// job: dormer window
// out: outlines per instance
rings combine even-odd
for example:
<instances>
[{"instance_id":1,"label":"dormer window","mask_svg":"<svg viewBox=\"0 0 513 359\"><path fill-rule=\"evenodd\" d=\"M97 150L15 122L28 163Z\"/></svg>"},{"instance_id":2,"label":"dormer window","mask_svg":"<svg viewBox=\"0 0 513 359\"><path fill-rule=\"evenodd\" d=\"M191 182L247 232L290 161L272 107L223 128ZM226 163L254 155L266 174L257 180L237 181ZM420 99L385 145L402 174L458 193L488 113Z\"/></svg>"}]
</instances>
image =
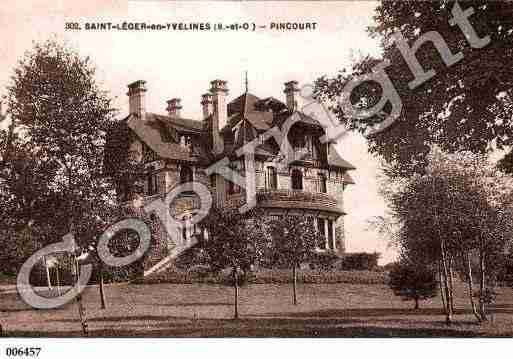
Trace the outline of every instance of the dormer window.
<instances>
[{"instance_id":1,"label":"dormer window","mask_svg":"<svg viewBox=\"0 0 513 359\"><path fill-rule=\"evenodd\" d=\"M182 184L190 182L193 182L193 170L188 166L182 166L180 170L180 183Z\"/></svg>"},{"instance_id":2,"label":"dormer window","mask_svg":"<svg viewBox=\"0 0 513 359\"><path fill-rule=\"evenodd\" d=\"M233 195L233 194L237 194L241 192L240 187L236 184L231 181L228 181L228 194Z\"/></svg>"},{"instance_id":3,"label":"dormer window","mask_svg":"<svg viewBox=\"0 0 513 359\"><path fill-rule=\"evenodd\" d=\"M187 135L181 135L180 138L180 146L186 149L187 149L187 151L192 153L193 149L193 144L191 136Z\"/></svg>"},{"instance_id":4,"label":"dormer window","mask_svg":"<svg viewBox=\"0 0 513 359\"><path fill-rule=\"evenodd\" d=\"M152 162L157 160L158 159L156 154L155 153L149 146L144 143L142 143L142 154L143 162L146 163Z\"/></svg>"}]
</instances>

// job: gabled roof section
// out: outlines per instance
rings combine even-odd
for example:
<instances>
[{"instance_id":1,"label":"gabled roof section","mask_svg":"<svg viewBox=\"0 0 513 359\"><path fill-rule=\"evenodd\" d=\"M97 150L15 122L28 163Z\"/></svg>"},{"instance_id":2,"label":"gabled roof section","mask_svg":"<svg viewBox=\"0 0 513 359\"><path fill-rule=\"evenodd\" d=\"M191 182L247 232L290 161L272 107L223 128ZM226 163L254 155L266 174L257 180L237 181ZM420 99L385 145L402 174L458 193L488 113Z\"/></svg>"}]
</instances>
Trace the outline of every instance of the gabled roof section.
<instances>
[{"instance_id":1,"label":"gabled roof section","mask_svg":"<svg viewBox=\"0 0 513 359\"><path fill-rule=\"evenodd\" d=\"M273 112L266 110L262 111L262 107L257 105L263 101L251 93L245 93L228 104L228 125L232 128L237 125L243 120L247 120L258 132L266 131L272 127L273 121Z\"/></svg>"},{"instance_id":2,"label":"gabled roof section","mask_svg":"<svg viewBox=\"0 0 513 359\"><path fill-rule=\"evenodd\" d=\"M253 111L254 112L249 112L245 115L245 119L259 132L268 130L271 128L273 120L273 115L271 112L267 112Z\"/></svg>"},{"instance_id":3,"label":"gabled roof section","mask_svg":"<svg viewBox=\"0 0 513 359\"><path fill-rule=\"evenodd\" d=\"M353 170L357 169L352 164L345 160L339 155L337 150L333 144L329 144L328 159L328 165L331 167L335 167L342 168L348 170Z\"/></svg>"},{"instance_id":4,"label":"gabled roof section","mask_svg":"<svg viewBox=\"0 0 513 359\"><path fill-rule=\"evenodd\" d=\"M266 110L271 109L273 112L278 113L282 111L287 110L287 106L284 103L277 99L271 96L264 99L259 100L255 105L256 108L260 110Z\"/></svg>"},{"instance_id":5,"label":"gabled roof section","mask_svg":"<svg viewBox=\"0 0 513 359\"><path fill-rule=\"evenodd\" d=\"M275 122L281 128L284 123L292 117L294 117L295 122L304 124L321 129L323 128L319 122L310 116L302 112L298 111L292 111L286 110L282 111Z\"/></svg>"},{"instance_id":6,"label":"gabled roof section","mask_svg":"<svg viewBox=\"0 0 513 359\"><path fill-rule=\"evenodd\" d=\"M199 133L199 132L203 131L203 121L198 121L190 119L178 118L167 116L150 113L146 114L146 120L157 120L163 122L179 131L191 132L195 132Z\"/></svg>"},{"instance_id":7,"label":"gabled roof section","mask_svg":"<svg viewBox=\"0 0 513 359\"><path fill-rule=\"evenodd\" d=\"M250 93L246 92L237 98L231 101L227 106L228 116L230 116L236 113L240 113L240 114L244 115L248 112L255 110L255 105L261 100L254 95Z\"/></svg>"},{"instance_id":8,"label":"gabled roof section","mask_svg":"<svg viewBox=\"0 0 513 359\"><path fill-rule=\"evenodd\" d=\"M192 157L190 152L175 141L173 133L168 127L169 125L165 123L166 116L162 116L151 114L147 114L146 118L143 120L136 116L131 115L126 121L128 126L137 136L143 142L160 157L167 159L181 160L186 161L196 161L196 159ZM183 128L192 130L191 125Z\"/></svg>"},{"instance_id":9,"label":"gabled roof section","mask_svg":"<svg viewBox=\"0 0 513 359\"><path fill-rule=\"evenodd\" d=\"M343 177L344 183L349 184L355 184L355 182L353 178L346 172L347 173L344 173Z\"/></svg>"}]
</instances>

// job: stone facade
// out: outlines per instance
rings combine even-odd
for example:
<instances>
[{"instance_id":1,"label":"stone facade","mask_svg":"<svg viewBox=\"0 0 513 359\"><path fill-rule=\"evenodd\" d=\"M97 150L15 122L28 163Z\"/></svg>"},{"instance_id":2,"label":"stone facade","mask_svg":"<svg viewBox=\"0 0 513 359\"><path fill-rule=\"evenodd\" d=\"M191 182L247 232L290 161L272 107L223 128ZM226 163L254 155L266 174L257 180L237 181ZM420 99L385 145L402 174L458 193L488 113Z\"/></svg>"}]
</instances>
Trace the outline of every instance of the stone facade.
<instances>
[{"instance_id":1,"label":"stone facade","mask_svg":"<svg viewBox=\"0 0 513 359\"><path fill-rule=\"evenodd\" d=\"M344 231L344 190L348 184L354 183L347 172L356 168L340 157L331 143L321 144L318 140L324 132L318 122L297 110L297 82L292 81L285 84L286 104L271 97L261 99L247 92L231 102L227 101L228 89L225 81L216 80L211 83L210 92L201 96L203 115L201 120L183 119L181 115L180 99L175 98L167 102L168 116L146 113L145 97L146 87L144 80L129 85L130 115L120 123L126 130L129 135L122 138L114 138L114 132L109 136L106 153L108 159L110 151L124 141L129 142L125 147L137 160L146 163L147 177L135 196L132 189L121 183L118 189L118 197L121 202L131 201L130 205L142 205L163 197L181 183L194 181L202 183L211 191L216 206L238 206L245 200L245 190L218 175L207 176L206 169L221 158L228 158L233 168L245 177L243 157L236 156L236 150L251 141L256 140L272 127L281 128L281 124L292 118L297 120L286 135L295 152L303 154L285 166L278 165L278 160L283 157L275 140L261 141L255 152L255 173L257 197L257 206L264 208L271 216L286 213L306 213L317 218L318 230L325 234L326 243L317 250L342 254L346 247ZM171 204L170 213L176 218L184 221L193 216L199 205L198 198L190 194L183 194ZM154 243L151 252L151 264L173 248L173 238L168 238ZM202 229L194 228L175 233L171 237L187 239Z\"/></svg>"}]
</instances>

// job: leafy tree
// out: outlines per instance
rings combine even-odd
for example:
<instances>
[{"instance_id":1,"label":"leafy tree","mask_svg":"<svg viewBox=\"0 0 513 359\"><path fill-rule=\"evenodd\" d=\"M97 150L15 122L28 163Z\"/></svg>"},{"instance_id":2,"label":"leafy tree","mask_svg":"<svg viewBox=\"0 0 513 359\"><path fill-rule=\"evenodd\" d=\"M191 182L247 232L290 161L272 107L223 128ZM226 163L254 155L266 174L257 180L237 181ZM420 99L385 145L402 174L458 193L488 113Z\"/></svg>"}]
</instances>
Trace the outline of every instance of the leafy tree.
<instances>
[{"instance_id":1,"label":"leafy tree","mask_svg":"<svg viewBox=\"0 0 513 359\"><path fill-rule=\"evenodd\" d=\"M271 218L268 224L272 239L272 244L269 250L272 264L292 269L293 287L293 304L297 306L297 271L301 264L314 259L315 253L315 248L319 246L325 239L316 229L314 219L315 218L304 215L295 215L287 214L285 215Z\"/></svg>"},{"instance_id":2,"label":"leafy tree","mask_svg":"<svg viewBox=\"0 0 513 359\"><path fill-rule=\"evenodd\" d=\"M7 95L8 112L14 129L11 133L21 133L20 140L28 149L32 159L47 165L39 171L30 171L31 175L51 190L51 200L48 204L50 209L55 210L50 217L47 212L39 218L42 226L46 228L53 228L50 238L54 240L69 232L76 236L83 218L87 215L93 216L97 209L114 201L113 183L103 175L103 154L106 132L114 120L114 113L109 96L100 89L95 80L95 69L89 58L83 58L75 51L52 39L38 44L20 60L13 74ZM88 326L83 322L84 333Z\"/></svg>"},{"instance_id":3,"label":"leafy tree","mask_svg":"<svg viewBox=\"0 0 513 359\"><path fill-rule=\"evenodd\" d=\"M452 282L453 272L460 269L469 286L469 296L473 311L479 321L486 320L486 291L493 289L500 267L496 264L512 238L513 222L511 201L513 186L512 179L502 173L484 156L467 153L446 154L436 149L428 156L428 165L425 175L416 175L409 178L390 182L383 192L388 200L393 222L397 224L396 243L405 257L417 263L438 267L447 322L451 322L452 310ZM471 263L474 258L477 264L478 272L480 305L478 311L473 300L474 291L473 280L476 274Z\"/></svg>"},{"instance_id":4,"label":"leafy tree","mask_svg":"<svg viewBox=\"0 0 513 359\"><path fill-rule=\"evenodd\" d=\"M102 173L103 153L106 132L113 121L114 112L111 105L111 99L99 88L94 79L95 70L88 58L82 58L75 51L51 40L40 44L36 44L32 52L27 53L16 68L7 97L10 116L16 128L23 132L25 141L33 148L35 157L48 159L55 166L54 171L40 173L46 175L47 183L59 194L63 194L60 199L64 201L67 214L67 231L74 233L73 226L80 222L84 209L91 211L100 203L110 199L112 195L112 186Z\"/></svg>"},{"instance_id":5,"label":"leafy tree","mask_svg":"<svg viewBox=\"0 0 513 359\"><path fill-rule=\"evenodd\" d=\"M22 264L36 251L40 248L40 244L34 240L33 228L29 227L25 227L18 231L7 228L2 229L2 238L5 238L0 251L0 263L2 263L1 273L13 276L17 274Z\"/></svg>"},{"instance_id":6,"label":"leafy tree","mask_svg":"<svg viewBox=\"0 0 513 359\"><path fill-rule=\"evenodd\" d=\"M415 305L414 309L419 309L419 301L431 298L436 297L437 283L435 272L433 269L423 265L416 265L406 261L402 261L394 266L390 272L389 277L389 287L393 290L395 295L403 297L404 300L415 300Z\"/></svg>"},{"instance_id":7,"label":"leafy tree","mask_svg":"<svg viewBox=\"0 0 513 359\"><path fill-rule=\"evenodd\" d=\"M42 229L47 222L48 212L52 210L50 203L55 201L55 196L45 179L43 174L54 171L55 167L51 162L37 157L30 148L29 144L24 143L14 130L12 123L6 129L0 130L0 200L2 201L0 227L5 244L0 248L0 255L6 271L14 275L24 262L40 245L44 244L47 238Z\"/></svg>"},{"instance_id":8,"label":"leafy tree","mask_svg":"<svg viewBox=\"0 0 513 359\"><path fill-rule=\"evenodd\" d=\"M356 62L351 70L343 70L333 77L324 76L317 81L316 96L329 103L336 117L351 129L364 132L393 110L390 101L383 109L383 113L371 117L363 121L349 117L337 100L346 83L363 74L369 74L374 66L386 60L391 63L385 70L401 99L402 109L396 121L384 131L369 137L369 148L372 153L378 154L390 165L388 174L396 176L408 176L414 173L423 173L427 165L427 157L433 144L439 145L443 150L451 152L464 150L476 153L485 153L495 147L501 149L512 144L512 115L513 74L510 64L513 58L512 21L513 3L489 0L461 1L422 1L382 0L375 10L375 24L368 29L369 36L378 39L381 44L382 54L381 58L365 57ZM445 41L452 54L463 53L463 59L448 67L433 45L428 41L414 53L425 71L434 70L436 75L418 86L409 87L414 76L398 47L395 35L400 32L410 47L425 34L433 31L438 33ZM463 12L473 8L474 14L468 17L478 37L483 39L482 46L472 47L459 26L450 26L449 21L454 17L452 11L458 3ZM383 92L378 84L366 82L353 91L351 102L362 109L369 109L380 101ZM510 155L509 167L513 168ZM489 35L489 42L484 41Z\"/></svg>"},{"instance_id":9,"label":"leafy tree","mask_svg":"<svg viewBox=\"0 0 513 359\"><path fill-rule=\"evenodd\" d=\"M240 278L238 273L243 272L246 276L253 266L260 263L264 260L264 254L269 245L269 240L262 224L262 214L257 210L249 211L241 215L237 209L228 208L226 209L212 208L207 217L203 220L202 225L207 229L208 237L201 245L205 253L204 259L213 272L218 272L231 267L233 277L234 295L234 315L235 319L239 318L238 302Z\"/></svg>"}]
</instances>

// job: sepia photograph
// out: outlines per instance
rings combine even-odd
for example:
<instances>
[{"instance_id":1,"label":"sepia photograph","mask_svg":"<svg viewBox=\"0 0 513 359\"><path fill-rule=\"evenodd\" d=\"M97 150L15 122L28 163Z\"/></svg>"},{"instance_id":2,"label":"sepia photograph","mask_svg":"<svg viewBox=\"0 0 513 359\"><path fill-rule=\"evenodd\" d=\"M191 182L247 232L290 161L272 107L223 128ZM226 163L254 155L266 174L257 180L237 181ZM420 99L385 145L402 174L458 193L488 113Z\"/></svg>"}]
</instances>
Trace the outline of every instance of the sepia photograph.
<instances>
[{"instance_id":1,"label":"sepia photograph","mask_svg":"<svg viewBox=\"0 0 513 359\"><path fill-rule=\"evenodd\" d=\"M3 0L0 6L0 234L0 357L82 358L85 344L111 346L128 358L150 354L136 351L154 340L195 345L189 338L230 339L219 352L258 337L244 351L257 353L266 342L289 343L300 358L302 344L342 343L350 337L361 347L371 338L400 338L407 346L419 339L495 340L513 337L513 0L237 1L90 0L86 1Z\"/></svg>"}]
</instances>

